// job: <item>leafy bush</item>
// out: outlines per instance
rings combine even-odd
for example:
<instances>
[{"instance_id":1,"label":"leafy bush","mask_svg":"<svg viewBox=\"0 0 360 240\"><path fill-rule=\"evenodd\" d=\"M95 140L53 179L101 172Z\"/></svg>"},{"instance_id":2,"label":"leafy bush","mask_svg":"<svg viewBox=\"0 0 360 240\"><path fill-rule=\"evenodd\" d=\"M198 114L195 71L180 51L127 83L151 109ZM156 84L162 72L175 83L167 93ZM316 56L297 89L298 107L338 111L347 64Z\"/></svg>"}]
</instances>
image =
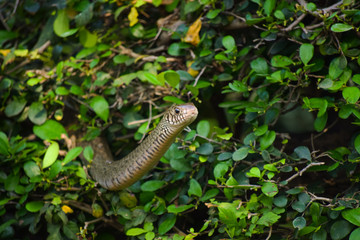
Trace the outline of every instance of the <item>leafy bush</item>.
<instances>
[{"instance_id":1,"label":"leafy bush","mask_svg":"<svg viewBox=\"0 0 360 240\"><path fill-rule=\"evenodd\" d=\"M360 239L359 181L360 135L357 127L360 121L360 76L359 3L355 1L303 1L247 0L243 1L185 0L96 1L80 0L30 1L1 1L1 22L5 30L0 30L0 52L2 59L0 90L1 107L0 114L0 239L38 238L47 231L47 239L120 239L238 239ZM169 104L194 101L200 113L196 123L184 132L163 157L160 164L142 179L126 190L113 193L101 188L90 178L78 157L84 149L75 146L74 131L86 132L88 139L104 134L117 158L130 152L143 137L157 125L160 114ZM91 157L91 149L85 149L83 154Z\"/></svg>"}]
</instances>

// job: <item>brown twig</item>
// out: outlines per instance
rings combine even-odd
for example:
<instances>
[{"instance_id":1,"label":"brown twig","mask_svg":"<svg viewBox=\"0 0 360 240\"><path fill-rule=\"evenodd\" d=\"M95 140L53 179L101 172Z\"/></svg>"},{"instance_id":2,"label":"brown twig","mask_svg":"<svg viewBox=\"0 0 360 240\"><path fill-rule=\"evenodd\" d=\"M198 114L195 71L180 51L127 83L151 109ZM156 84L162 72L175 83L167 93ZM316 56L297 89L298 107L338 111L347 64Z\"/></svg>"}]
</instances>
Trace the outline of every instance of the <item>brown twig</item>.
<instances>
[{"instance_id":1,"label":"brown twig","mask_svg":"<svg viewBox=\"0 0 360 240\"><path fill-rule=\"evenodd\" d=\"M315 162L313 163L312 163L308 165L300 171L295 174L284 181L286 181L288 183L294 179L299 176L303 176L301 175L311 167L316 166L323 165L326 163L324 162Z\"/></svg>"},{"instance_id":2,"label":"brown twig","mask_svg":"<svg viewBox=\"0 0 360 240\"><path fill-rule=\"evenodd\" d=\"M150 126L150 125L152 118L152 104L149 100L148 104L149 102L149 117L148 119L146 128L143 135L142 134L142 138L139 141L140 144L144 139L147 134L146 133Z\"/></svg>"},{"instance_id":3,"label":"brown twig","mask_svg":"<svg viewBox=\"0 0 360 240\"><path fill-rule=\"evenodd\" d=\"M220 188L233 188L248 189L258 189L262 187L261 185L252 185L243 184L239 185L218 185L215 187Z\"/></svg>"},{"instance_id":4,"label":"brown twig","mask_svg":"<svg viewBox=\"0 0 360 240\"><path fill-rule=\"evenodd\" d=\"M301 15L293 22L287 27L284 29L281 30L285 32L286 32L290 31L304 19L306 15L304 12L302 15Z\"/></svg>"},{"instance_id":5,"label":"brown twig","mask_svg":"<svg viewBox=\"0 0 360 240\"><path fill-rule=\"evenodd\" d=\"M269 240L272 234L272 226L270 226L270 229L267 237L266 240Z\"/></svg>"},{"instance_id":6,"label":"brown twig","mask_svg":"<svg viewBox=\"0 0 360 240\"><path fill-rule=\"evenodd\" d=\"M149 119L142 119L140 120L136 120L128 123L129 127L131 125L143 124L142 123L149 121ZM161 113L161 114L156 115L150 118L152 119L150 119L151 121L160 117L165 113Z\"/></svg>"}]
</instances>

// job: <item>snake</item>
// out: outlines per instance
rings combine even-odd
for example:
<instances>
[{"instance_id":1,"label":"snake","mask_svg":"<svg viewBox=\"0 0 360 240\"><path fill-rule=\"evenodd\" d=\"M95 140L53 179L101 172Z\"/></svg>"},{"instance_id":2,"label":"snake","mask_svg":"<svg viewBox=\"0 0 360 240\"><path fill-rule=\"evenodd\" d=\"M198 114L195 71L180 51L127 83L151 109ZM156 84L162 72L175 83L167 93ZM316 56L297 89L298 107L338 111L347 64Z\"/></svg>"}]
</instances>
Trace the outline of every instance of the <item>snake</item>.
<instances>
[{"instance_id":1,"label":"snake","mask_svg":"<svg viewBox=\"0 0 360 240\"><path fill-rule=\"evenodd\" d=\"M94 154L91 163L89 163L89 172L92 178L104 188L109 190L116 191L124 189L130 186L140 179L155 166L174 141L179 133L196 119L198 114L198 110L192 102L183 104L173 105L166 110L162 118L156 127L136 148L123 158L115 162L108 145L105 139L101 137L97 137L89 141L80 141L78 145L83 147L90 146L93 150ZM83 155L81 160L85 161Z\"/></svg>"}]
</instances>

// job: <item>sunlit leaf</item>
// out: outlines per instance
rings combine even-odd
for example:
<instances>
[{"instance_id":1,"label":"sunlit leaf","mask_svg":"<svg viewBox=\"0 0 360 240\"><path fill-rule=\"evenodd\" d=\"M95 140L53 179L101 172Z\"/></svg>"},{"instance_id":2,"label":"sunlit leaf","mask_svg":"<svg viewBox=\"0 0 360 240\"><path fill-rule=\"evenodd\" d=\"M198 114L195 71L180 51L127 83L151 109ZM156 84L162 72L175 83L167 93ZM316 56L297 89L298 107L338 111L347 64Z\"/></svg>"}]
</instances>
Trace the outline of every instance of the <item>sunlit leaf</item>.
<instances>
[{"instance_id":1,"label":"sunlit leaf","mask_svg":"<svg viewBox=\"0 0 360 240\"><path fill-rule=\"evenodd\" d=\"M58 156L59 152L59 144L56 142L52 142L50 146L48 148L44 156L43 161L42 167L45 168L46 168L52 165L56 160Z\"/></svg>"},{"instance_id":2,"label":"sunlit leaf","mask_svg":"<svg viewBox=\"0 0 360 240\"><path fill-rule=\"evenodd\" d=\"M189 43L195 46L199 45L200 39L199 33L201 29L202 23L200 18L198 18L189 28L186 35L184 39L184 42Z\"/></svg>"}]
</instances>

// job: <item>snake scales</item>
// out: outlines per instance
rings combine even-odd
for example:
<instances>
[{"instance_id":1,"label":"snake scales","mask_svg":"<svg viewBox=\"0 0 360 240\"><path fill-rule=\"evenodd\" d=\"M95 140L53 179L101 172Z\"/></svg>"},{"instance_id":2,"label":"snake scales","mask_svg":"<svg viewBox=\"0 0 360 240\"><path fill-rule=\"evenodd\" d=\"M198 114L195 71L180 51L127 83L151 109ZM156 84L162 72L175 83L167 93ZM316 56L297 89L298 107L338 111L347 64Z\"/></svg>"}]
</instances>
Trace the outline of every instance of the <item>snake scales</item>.
<instances>
[{"instance_id":1,"label":"snake scales","mask_svg":"<svg viewBox=\"0 0 360 240\"><path fill-rule=\"evenodd\" d=\"M92 177L97 182L103 187L110 190L120 190L130 186L138 180L157 164L159 160L167 150L181 131L196 119L198 112L197 108L191 103L176 105L171 106L164 114L163 117L157 126L144 140L144 141L125 157L117 161L113 161L113 157L107 144L103 138L98 137L91 141L81 141L78 145L83 147L90 146L93 148L94 154L92 162L89 170Z\"/></svg>"}]
</instances>

